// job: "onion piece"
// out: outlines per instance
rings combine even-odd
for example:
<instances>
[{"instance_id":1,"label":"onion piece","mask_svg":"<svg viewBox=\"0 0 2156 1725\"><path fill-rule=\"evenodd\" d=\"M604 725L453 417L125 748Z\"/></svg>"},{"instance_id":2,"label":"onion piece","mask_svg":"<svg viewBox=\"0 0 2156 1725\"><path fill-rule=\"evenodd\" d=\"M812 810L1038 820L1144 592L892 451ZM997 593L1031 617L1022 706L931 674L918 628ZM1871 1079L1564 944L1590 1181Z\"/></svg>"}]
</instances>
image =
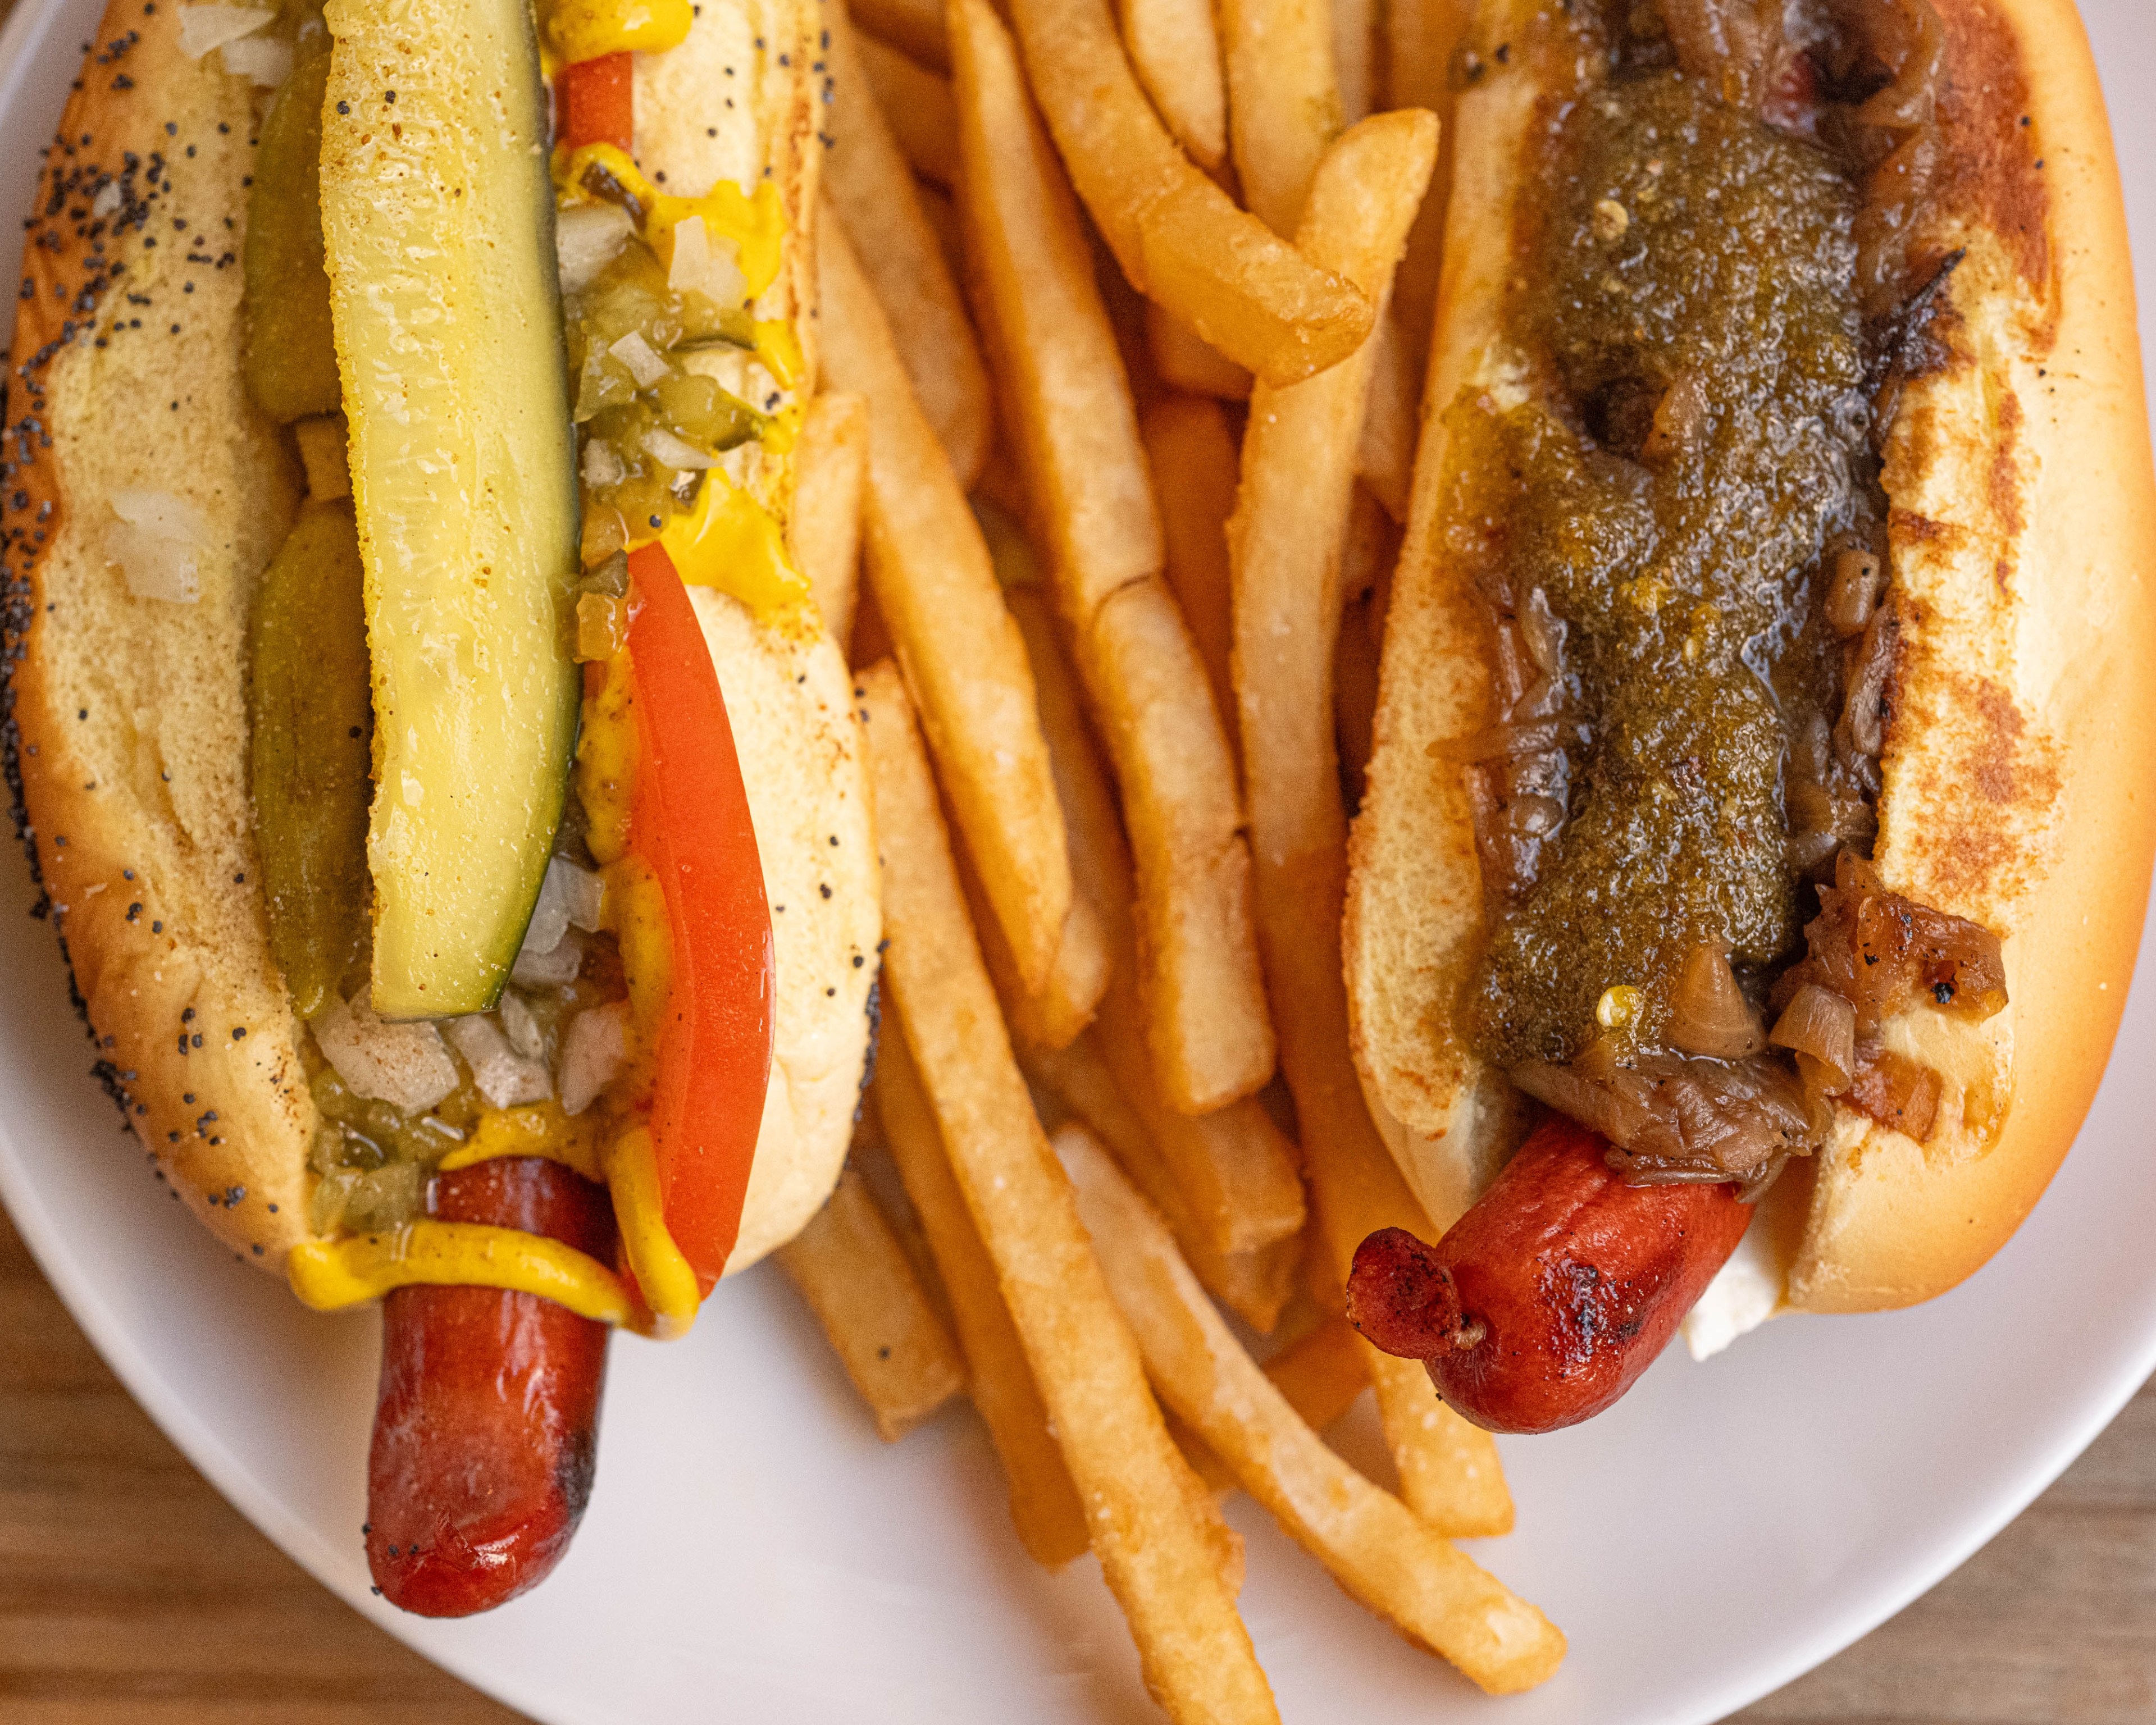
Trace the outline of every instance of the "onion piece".
<instances>
[{"instance_id":1,"label":"onion piece","mask_svg":"<svg viewBox=\"0 0 2156 1725\"><path fill-rule=\"evenodd\" d=\"M676 224L673 229L668 285L675 293L698 292L722 311L738 309L747 300L747 284L732 243L721 238L715 243L703 217L696 214Z\"/></svg>"},{"instance_id":2,"label":"onion piece","mask_svg":"<svg viewBox=\"0 0 2156 1725\"><path fill-rule=\"evenodd\" d=\"M423 1112L440 1102L458 1087L460 1077L436 1026L430 1022L389 1022L378 1018L364 996L338 1003L311 1022L318 1047L344 1083L362 1097L384 1101L408 1112Z\"/></svg>"},{"instance_id":3,"label":"onion piece","mask_svg":"<svg viewBox=\"0 0 2156 1725\"><path fill-rule=\"evenodd\" d=\"M571 1020L563 1039L560 1076L560 1099L564 1111L573 1117L588 1108L627 1064L629 1055L629 1009L626 1002L618 1002L582 1012Z\"/></svg>"},{"instance_id":4,"label":"onion piece","mask_svg":"<svg viewBox=\"0 0 2156 1725\"><path fill-rule=\"evenodd\" d=\"M684 471L705 471L716 465L716 458L664 427L654 427L644 434L640 441L643 449L666 467Z\"/></svg>"},{"instance_id":5,"label":"onion piece","mask_svg":"<svg viewBox=\"0 0 2156 1725\"><path fill-rule=\"evenodd\" d=\"M1847 1089L1856 1070L1855 1004L1838 992L1819 984L1807 983L1795 992L1774 1026L1769 1039L1772 1044L1816 1060L1824 1070L1826 1094L1838 1094Z\"/></svg>"},{"instance_id":6,"label":"onion piece","mask_svg":"<svg viewBox=\"0 0 2156 1725\"><path fill-rule=\"evenodd\" d=\"M1736 1060L1757 1052L1766 1045L1762 1024L1743 993L1724 948L1704 943L1694 947L1681 969L1671 992L1668 1043L1686 1054Z\"/></svg>"},{"instance_id":7,"label":"onion piece","mask_svg":"<svg viewBox=\"0 0 2156 1725\"><path fill-rule=\"evenodd\" d=\"M634 231L634 223L626 211L612 203L576 204L558 212L556 220L556 244L558 276L562 293L573 294L586 289L620 251Z\"/></svg>"},{"instance_id":8,"label":"onion piece","mask_svg":"<svg viewBox=\"0 0 2156 1725\"><path fill-rule=\"evenodd\" d=\"M190 501L165 491L123 487L112 492L108 501L116 521L105 526L103 545L109 561L120 566L131 594L137 598L191 603L200 598L200 556L210 536L202 511Z\"/></svg>"},{"instance_id":9,"label":"onion piece","mask_svg":"<svg viewBox=\"0 0 2156 1725\"><path fill-rule=\"evenodd\" d=\"M470 1068L475 1086L491 1107L502 1109L547 1100L554 1091L551 1076L542 1062L524 1057L513 1048L501 1026L487 1014L473 1014L450 1020L447 1037Z\"/></svg>"},{"instance_id":10,"label":"onion piece","mask_svg":"<svg viewBox=\"0 0 2156 1725\"><path fill-rule=\"evenodd\" d=\"M526 1059L537 1060L543 1056L543 1036L537 1022L525 999L513 989L505 989L496 1011L503 1032L513 1050Z\"/></svg>"},{"instance_id":11,"label":"onion piece","mask_svg":"<svg viewBox=\"0 0 2156 1725\"><path fill-rule=\"evenodd\" d=\"M521 988L536 988L562 987L575 980L581 972L583 953L583 941L574 932L566 933L553 947L542 952L526 946L518 955L511 971L511 980Z\"/></svg>"},{"instance_id":12,"label":"onion piece","mask_svg":"<svg viewBox=\"0 0 2156 1725\"><path fill-rule=\"evenodd\" d=\"M639 388L648 388L654 386L670 374L665 361L639 331L632 330L609 345L607 352L624 363Z\"/></svg>"},{"instance_id":13,"label":"onion piece","mask_svg":"<svg viewBox=\"0 0 2156 1725\"><path fill-rule=\"evenodd\" d=\"M218 4L182 4L177 7L179 51L191 60L198 60L212 51L251 35L273 22L276 16L275 9Z\"/></svg>"}]
</instances>

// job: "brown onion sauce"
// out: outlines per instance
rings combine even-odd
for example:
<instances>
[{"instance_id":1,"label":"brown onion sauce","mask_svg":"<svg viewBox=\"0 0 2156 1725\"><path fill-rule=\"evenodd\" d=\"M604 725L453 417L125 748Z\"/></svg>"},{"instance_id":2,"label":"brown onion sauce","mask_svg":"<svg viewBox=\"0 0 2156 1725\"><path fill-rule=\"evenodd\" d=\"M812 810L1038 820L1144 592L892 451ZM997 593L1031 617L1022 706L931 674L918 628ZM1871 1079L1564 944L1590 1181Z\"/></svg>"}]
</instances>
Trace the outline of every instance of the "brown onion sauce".
<instances>
[{"instance_id":1,"label":"brown onion sauce","mask_svg":"<svg viewBox=\"0 0 2156 1725\"><path fill-rule=\"evenodd\" d=\"M1779 128L1817 143L1858 190L1856 287L1864 324L1871 444L1854 518L1825 548L1778 627L1789 639L1760 644L1746 660L1773 687L1789 732L1782 778L1789 865L1820 906L1804 927L1805 956L1780 971L1741 966L1735 980L1762 1027L1811 983L1849 1001L1856 1026L1852 1071L1726 1031L1715 1054L1637 1046L1622 1034L1602 1035L1568 1064L1529 1060L1510 1069L1519 1087L1610 1139L1609 1161L1635 1183L1738 1179L1748 1199L1763 1194L1792 1154L1809 1153L1825 1139L1834 1096L1922 1142L1931 1132L1942 1094L1938 1076L1881 1046L1880 1025L1918 997L1978 1019L2005 1004L1999 942L1988 931L1887 891L1870 865L1886 719L1901 621L1888 579L1879 459L1907 382L1945 363L1933 325L1959 254L1922 256L1916 239L1942 162L1936 98L1943 34L1930 0L1604 0L1614 78L1676 68ZM1493 636L1493 722L1435 752L1464 764L1485 886L1495 918L1525 897L1575 809L1593 726L1565 660L1566 629L1538 589L1524 593L1486 564L1475 583ZM1587 404L1591 430L1611 446L1653 454L1659 441L1681 440L1702 408L1674 387L1657 399ZM1727 970L1727 952L1694 954Z\"/></svg>"}]
</instances>

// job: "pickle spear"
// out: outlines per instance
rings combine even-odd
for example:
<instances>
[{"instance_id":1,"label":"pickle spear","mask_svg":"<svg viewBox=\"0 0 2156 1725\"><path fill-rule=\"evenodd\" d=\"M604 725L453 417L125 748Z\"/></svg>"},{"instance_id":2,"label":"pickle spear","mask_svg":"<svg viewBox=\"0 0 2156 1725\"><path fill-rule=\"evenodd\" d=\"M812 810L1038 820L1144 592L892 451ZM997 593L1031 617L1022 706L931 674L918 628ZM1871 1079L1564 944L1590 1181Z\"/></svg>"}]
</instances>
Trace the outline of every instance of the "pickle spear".
<instances>
[{"instance_id":1,"label":"pickle spear","mask_svg":"<svg viewBox=\"0 0 2156 1725\"><path fill-rule=\"evenodd\" d=\"M329 59L329 41L318 27L301 33L294 69L277 93L263 121L252 179L243 253L247 316L243 365L247 388L257 407L280 422L336 413L341 402L324 260L318 172L323 101Z\"/></svg>"},{"instance_id":2,"label":"pickle spear","mask_svg":"<svg viewBox=\"0 0 2156 1725\"><path fill-rule=\"evenodd\" d=\"M345 502L307 502L262 579L250 626L251 781L272 950L300 1017L311 1017L342 998L348 975L365 957L367 923L363 845L369 799L369 669L362 597L362 570L351 509Z\"/></svg>"},{"instance_id":3,"label":"pickle spear","mask_svg":"<svg viewBox=\"0 0 2156 1725\"><path fill-rule=\"evenodd\" d=\"M321 209L366 595L375 715L376 782L367 848L375 891L372 1004L383 1017L413 1018L481 1011L495 1005L539 892L572 762L580 687L562 619L578 570L578 485L558 290L540 59L528 0L331 0L324 13L334 44L323 112Z\"/></svg>"}]
</instances>

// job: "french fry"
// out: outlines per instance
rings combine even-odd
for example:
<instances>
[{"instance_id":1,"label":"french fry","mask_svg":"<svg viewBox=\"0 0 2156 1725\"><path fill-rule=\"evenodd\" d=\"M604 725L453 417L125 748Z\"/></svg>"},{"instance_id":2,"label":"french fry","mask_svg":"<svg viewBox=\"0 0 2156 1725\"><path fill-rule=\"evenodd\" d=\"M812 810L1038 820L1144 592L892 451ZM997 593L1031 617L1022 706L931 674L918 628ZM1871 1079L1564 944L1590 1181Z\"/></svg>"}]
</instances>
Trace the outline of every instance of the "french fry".
<instances>
[{"instance_id":1,"label":"french fry","mask_svg":"<svg viewBox=\"0 0 2156 1725\"><path fill-rule=\"evenodd\" d=\"M823 182L827 198L886 312L921 407L950 458L962 490L970 490L978 477L993 438L993 394L988 377L960 290L937 235L925 212L913 174L861 65L843 7L832 7L825 15L829 41L824 51L832 96L827 126L834 142L825 154Z\"/></svg>"},{"instance_id":2,"label":"french fry","mask_svg":"<svg viewBox=\"0 0 2156 1725\"><path fill-rule=\"evenodd\" d=\"M1143 301L1147 356L1160 382L1172 388L1229 401L1246 401L1255 382L1250 372L1214 351L1153 301Z\"/></svg>"},{"instance_id":3,"label":"french fry","mask_svg":"<svg viewBox=\"0 0 2156 1725\"><path fill-rule=\"evenodd\" d=\"M928 1299L899 1240L858 1172L848 1168L825 1205L799 1234L775 1254L782 1266L810 1306L885 1441L894 1441L966 1389L967 1373L958 1348Z\"/></svg>"},{"instance_id":4,"label":"french fry","mask_svg":"<svg viewBox=\"0 0 2156 1725\"><path fill-rule=\"evenodd\" d=\"M1250 916L1248 857L1240 833L1234 762L1191 636L1161 575L1165 548L1132 401L1073 198L1029 102L1011 39L983 0L952 0L950 19L960 127L966 224L1030 493L1044 532L1060 609L1070 627L1082 677L1117 774L1137 870L1141 991L1163 1090L1173 1107L1202 1114L1255 1091L1272 1072L1275 1052Z\"/></svg>"},{"instance_id":5,"label":"french fry","mask_svg":"<svg viewBox=\"0 0 2156 1725\"><path fill-rule=\"evenodd\" d=\"M1367 299L1334 275L1315 268L1229 198L1183 155L1150 108L1121 46L1106 0L1014 0L1013 10L1031 85L1081 198L1132 285L1158 301L1217 351L1271 382L1283 385L1323 369L1353 352L1368 334L1373 312Z\"/></svg>"},{"instance_id":6,"label":"french fry","mask_svg":"<svg viewBox=\"0 0 2156 1725\"><path fill-rule=\"evenodd\" d=\"M1416 1208L1373 1125L1353 1065L1337 932L1346 886L1345 828L1334 747L1333 666L1342 559L1370 358L1368 352L1291 391L1257 391L1243 449L1243 482L1229 534L1235 583L1235 671L1267 975L1319 1218L1342 1281L1358 1240L1384 1215L1408 1226ZM1363 121L1329 151L1316 180L1298 243L1359 282L1380 304L1435 159L1435 121L1425 112L1405 110ZM1448 1532L1480 1532L1511 1519L1493 1448L1482 1434L1466 1438L1427 1389L1409 1401L1404 1376L1373 1365L1389 1437L1412 1507ZM1463 1450L1478 1455L1466 1473L1453 1467Z\"/></svg>"},{"instance_id":7,"label":"french fry","mask_svg":"<svg viewBox=\"0 0 2156 1725\"><path fill-rule=\"evenodd\" d=\"M1395 296L1409 373L1419 382L1427 364L1440 284L1445 218L1452 174L1453 65L1476 11L1477 0L1386 0L1385 19L1388 106L1424 108L1439 116L1441 129L1440 155L1430 194L1412 229L1398 273Z\"/></svg>"},{"instance_id":8,"label":"french fry","mask_svg":"<svg viewBox=\"0 0 2156 1725\"><path fill-rule=\"evenodd\" d=\"M934 185L916 178L916 194L924 218L935 235L954 280L963 280L965 270L964 243L959 218L949 195ZM997 454L993 444L972 490L978 491L984 487Z\"/></svg>"},{"instance_id":9,"label":"french fry","mask_svg":"<svg viewBox=\"0 0 2156 1725\"><path fill-rule=\"evenodd\" d=\"M1107 986L1113 960L1101 919L1082 891L1075 891L1071 909L1049 979L1040 991L1025 990L1009 948L993 916L978 875L961 843L956 849L962 886L981 942L983 956L1014 1039L1024 1048L1048 1050L1064 1049L1091 1024Z\"/></svg>"},{"instance_id":10,"label":"french fry","mask_svg":"<svg viewBox=\"0 0 2156 1725\"><path fill-rule=\"evenodd\" d=\"M883 314L842 232L832 223L819 234L822 362L830 386L864 394L870 403L870 455L864 522L865 562L877 611L915 696L949 797L998 921L1028 987L1040 987L1053 966L1072 902L1069 852L1023 641L1006 608L979 526L919 405Z\"/></svg>"},{"instance_id":11,"label":"french fry","mask_svg":"<svg viewBox=\"0 0 2156 1725\"><path fill-rule=\"evenodd\" d=\"M859 62L894 137L916 173L947 188L955 183L957 169L955 110L948 79L874 35L857 31L852 38Z\"/></svg>"},{"instance_id":12,"label":"french fry","mask_svg":"<svg viewBox=\"0 0 2156 1725\"><path fill-rule=\"evenodd\" d=\"M1357 123L1378 108L1379 42L1378 7L1375 0L1331 0L1331 15L1342 123L1348 126Z\"/></svg>"},{"instance_id":13,"label":"french fry","mask_svg":"<svg viewBox=\"0 0 2156 1725\"><path fill-rule=\"evenodd\" d=\"M1219 37L1210 0L1118 0L1122 38L1134 71L1166 126L1192 160L1209 172L1219 170L1227 158L1226 107Z\"/></svg>"},{"instance_id":14,"label":"french fry","mask_svg":"<svg viewBox=\"0 0 2156 1725\"><path fill-rule=\"evenodd\" d=\"M1078 1207L1111 1292L1137 1339L1155 1389L1297 1543L1323 1563L1343 1589L1411 1640L1440 1653L1488 1693L1516 1693L1547 1680L1563 1660L1565 1639L1542 1613L1497 1581L1393 1496L1370 1483L1325 1445L1239 1344L1180 1258L1167 1229L1088 1134L1066 1127L1054 1146L1072 1181Z\"/></svg>"},{"instance_id":15,"label":"french fry","mask_svg":"<svg viewBox=\"0 0 2156 1725\"><path fill-rule=\"evenodd\" d=\"M893 1017L880 1042L874 1091L888 1147L925 1232L952 1304L952 1319L969 1368L971 1396L987 1425L1009 1483L1011 1513L1021 1541L1034 1559L1052 1570L1082 1554L1088 1546L1084 1514L986 1250L968 1214L901 1031Z\"/></svg>"},{"instance_id":16,"label":"french fry","mask_svg":"<svg viewBox=\"0 0 2156 1725\"><path fill-rule=\"evenodd\" d=\"M827 629L844 652L850 639L858 592L861 512L869 439L868 403L860 395L826 393L812 400L803 417L796 448L797 489L790 528L793 558L807 580Z\"/></svg>"},{"instance_id":17,"label":"french fry","mask_svg":"<svg viewBox=\"0 0 2156 1725\"><path fill-rule=\"evenodd\" d=\"M1046 608L1022 588L1011 594L1013 613L1026 642L1066 825L1075 889L1100 911L1113 958L1113 970L1095 1028L1116 1082L1183 1197L1190 1225L1222 1259L1263 1251L1300 1232L1306 1213L1293 1150L1258 1103L1247 1099L1199 1117L1168 1106L1145 1027L1144 1009L1137 987L1132 869L1112 793L1078 700L1076 687ZM1266 1291L1286 1286L1286 1271L1267 1265L1259 1281Z\"/></svg>"},{"instance_id":18,"label":"french fry","mask_svg":"<svg viewBox=\"0 0 2156 1725\"><path fill-rule=\"evenodd\" d=\"M1405 524L1419 424L1421 379L1409 345L1399 327L1399 309L1396 301L1378 323L1371 337L1372 369L1357 459L1357 473L1395 523Z\"/></svg>"},{"instance_id":19,"label":"french fry","mask_svg":"<svg viewBox=\"0 0 2156 1725\"><path fill-rule=\"evenodd\" d=\"M1219 0L1219 28L1229 98L1231 149L1246 204L1276 235L1292 240L1320 158L1342 125L1335 61L1331 0Z\"/></svg>"},{"instance_id":20,"label":"french fry","mask_svg":"<svg viewBox=\"0 0 2156 1725\"><path fill-rule=\"evenodd\" d=\"M1029 1079L1106 1142L1126 1172L1166 1219L1202 1284L1231 1311L1260 1333L1270 1332L1294 1292L1301 1242L1293 1235L1250 1251L1222 1254L1197 1220L1165 1158L1106 1060L1091 1030L1062 1050L1028 1052L1023 1058Z\"/></svg>"},{"instance_id":21,"label":"french fry","mask_svg":"<svg viewBox=\"0 0 2156 1725\"><path fill-rule=\"evenodd\" d=\"M883 862L886 949L884 975L955 1178L997 1277L1086 1516L1091 1546L1133 1631L1146 1686L1177 1722L1276 1721L1278 1712L1224 1575L1217 1513L1165 1432L1135 1344L1106 1288L1068 1184L1040 1128L1012 1053L963 905L928 765L899 675L886 664L862 673L872 802Z\"/></svg>"},{"instance_id":22,"label":"french fry","mask_svg":"<svg viewBox=\"0 0 2156 1725\"><path fill-rule=\"evenodd\" d=\"M947 39L941 0L852 0L853 21L861 31L879 38L923 65L939 72L947 70L949 63Z\"/></svg>"},{"instance_id":23,"label":"french fry","mask_svg":"<svg viewBox=\"0 0 2156 1725\"><path fill-rule=\"evenodd\" d=\"M1141 428L1161 507L1168 578L1195 641L1232 749L1240 747L1232 673L1231 583L1225 527L1233 509L1238 478L1239 453L1227 417L1215 403L1198 395L1166 396L1146 410Z\"/></svg>"},{"instance_id":24,"label":"french fry","mask_svg":"<svg viewBox=\"0 0 2156 1725\"><path fill-rule=\"evenodd\" d=\"M1312 1430L1322 1433L1346 1414L1370 1383L1363 1339L1343 1317L1325 1321L1266 1361L1263 1369L1289 1404Z\"/></svg>"}]
</instances>

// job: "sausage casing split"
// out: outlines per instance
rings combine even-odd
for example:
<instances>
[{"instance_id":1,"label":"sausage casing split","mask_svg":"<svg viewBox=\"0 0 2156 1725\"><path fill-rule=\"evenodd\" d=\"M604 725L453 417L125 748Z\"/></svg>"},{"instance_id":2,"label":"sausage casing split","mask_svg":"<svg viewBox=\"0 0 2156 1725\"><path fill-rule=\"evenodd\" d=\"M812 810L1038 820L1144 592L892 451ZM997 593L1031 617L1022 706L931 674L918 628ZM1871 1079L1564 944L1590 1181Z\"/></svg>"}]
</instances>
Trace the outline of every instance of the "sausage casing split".
<instances>
[{"instance_id":1,"label":"sausage casing split","mask_svg":"<svg viewBox=\"0 0 2156 1725\"><path fill-rule=\"evenodd\" d=\"M368 1466L367 1558L376 1587L395 1605L422 1616L460 1616L490 1609L537 1584L564 1554L588 1503L593 1481L608 1328L537 1296L476 1286L413 1286L395 1290L385 1299L382 1365ZM495 1224L557 1239L605 1262L613 1260L616 1231L605 1190L558 1164L536 1158L490 1160L436 1178L429 1210L443 1220Z\"/></svg>"},{"instance_id":2,"label":"sausage casing split","mask_svg":"<svg viewBox=\"0 0 2156 1725\"><path fill-rule=\"evenodd\" d=\"M1604 1162L1605 1141L1577 1123L1554 1117L1535 1132L1481 1200L1433 1247L1399 1228L1374 1233L1358 1249L1348 1288L1350 1317L1383 1351L1423 1361L1440 1397L1462 1416L1494 1432L1536 1434L1588 1420L1617 1400L1661 1351L1743 1236L1753 1213L1733 1183L1630 1186Z\"/></svg>"}]
</instances>

